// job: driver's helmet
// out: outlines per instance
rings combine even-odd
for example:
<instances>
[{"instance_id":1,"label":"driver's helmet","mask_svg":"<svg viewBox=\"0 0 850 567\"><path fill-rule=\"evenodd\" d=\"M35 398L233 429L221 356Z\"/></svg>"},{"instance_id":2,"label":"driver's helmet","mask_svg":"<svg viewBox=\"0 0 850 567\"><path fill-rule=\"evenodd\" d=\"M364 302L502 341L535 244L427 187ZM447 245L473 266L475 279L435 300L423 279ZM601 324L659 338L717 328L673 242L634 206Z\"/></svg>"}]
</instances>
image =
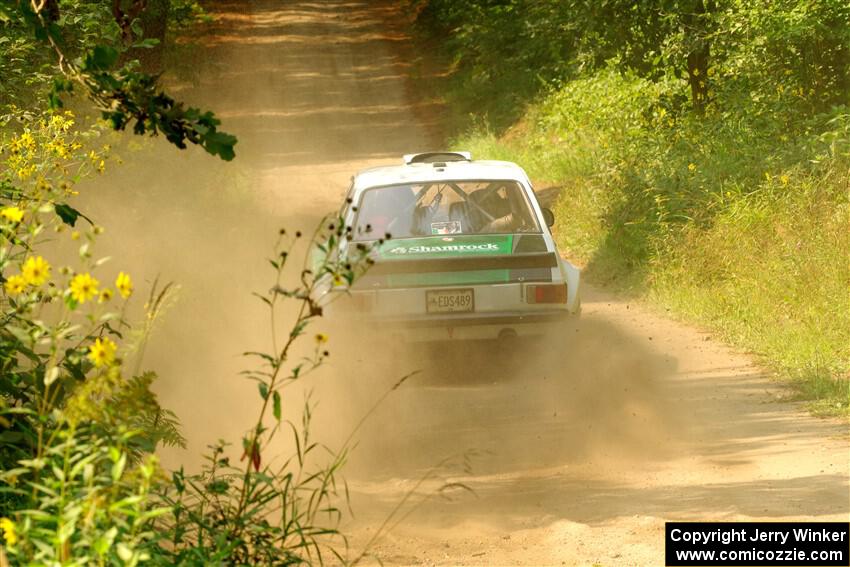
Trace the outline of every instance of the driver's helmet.
<instances>
[{"instance_id":1,"label":"driver's helmet","mask_svg":"<svg viewBox=\"0 0 850 567\"><path fill-rule=\"evenodd\" d=\"M477 204L494 218L501 218L511 213L511 207L506 195L508 188L505 184L499 186L486 188L475 192Z\"/></svg>"}]
</instances>

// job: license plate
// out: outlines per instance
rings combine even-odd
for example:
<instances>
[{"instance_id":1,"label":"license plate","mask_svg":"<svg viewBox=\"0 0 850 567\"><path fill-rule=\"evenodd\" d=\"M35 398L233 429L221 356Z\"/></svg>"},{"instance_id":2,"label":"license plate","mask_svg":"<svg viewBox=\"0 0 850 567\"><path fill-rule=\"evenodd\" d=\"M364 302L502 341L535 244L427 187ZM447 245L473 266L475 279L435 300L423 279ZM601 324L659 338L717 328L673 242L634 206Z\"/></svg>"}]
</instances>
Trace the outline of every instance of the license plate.
<instances>
[{"instance_id":1,"label":"license plate","mask_svg":"<svg viewBox=\"0 0 850 567\"><path fill-rule=\"evenodd\" d=\"M461 313L474 311L474 290L470 288L464 289L436 290L426 291L426 309L428 313Z\"/></svg>"}]
</instances>

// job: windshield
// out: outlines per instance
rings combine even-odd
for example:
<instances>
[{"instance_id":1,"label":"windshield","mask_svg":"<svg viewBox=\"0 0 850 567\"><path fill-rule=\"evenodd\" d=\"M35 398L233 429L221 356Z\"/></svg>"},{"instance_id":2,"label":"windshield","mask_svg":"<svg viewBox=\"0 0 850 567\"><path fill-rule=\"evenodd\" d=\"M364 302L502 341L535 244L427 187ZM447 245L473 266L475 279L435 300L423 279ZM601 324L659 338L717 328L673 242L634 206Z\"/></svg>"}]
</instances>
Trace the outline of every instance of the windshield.
<instances>
[{"instance_id":1,"label":"windshield","mask_svg":"<svg viewBox=\"0 0 850 567\"><path fill-rule=\"evenodd\" d=\"M515 181L455 181L381 187L367 190L363 193L355 223L354 236L356 240L378 239L388 233L394 238L403 238L450 234L495 234L541 232L523 188Z\"/></svg>"}]
</instances>

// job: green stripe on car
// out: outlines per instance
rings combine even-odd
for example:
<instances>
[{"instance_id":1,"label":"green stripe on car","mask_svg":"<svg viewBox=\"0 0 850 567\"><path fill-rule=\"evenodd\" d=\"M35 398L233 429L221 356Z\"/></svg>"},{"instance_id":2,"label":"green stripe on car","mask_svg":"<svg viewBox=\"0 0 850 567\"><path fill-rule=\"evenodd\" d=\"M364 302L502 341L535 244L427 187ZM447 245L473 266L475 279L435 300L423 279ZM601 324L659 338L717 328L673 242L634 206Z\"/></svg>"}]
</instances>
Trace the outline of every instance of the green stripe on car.
<instances>
[{"instance_id":1,"label":"green stripe on car","mask_svg":"<svg viewBox=\"0 0 850 567\"><path fill-rule=\"evenodd\" d=\"M391 240L383 244L379 251L380 259L387 260L409 258L439 258L486 255L507 255L512 253L513 245L513 235L491 235L487 236L433 237Z\"/></svg>"}]
</instances>

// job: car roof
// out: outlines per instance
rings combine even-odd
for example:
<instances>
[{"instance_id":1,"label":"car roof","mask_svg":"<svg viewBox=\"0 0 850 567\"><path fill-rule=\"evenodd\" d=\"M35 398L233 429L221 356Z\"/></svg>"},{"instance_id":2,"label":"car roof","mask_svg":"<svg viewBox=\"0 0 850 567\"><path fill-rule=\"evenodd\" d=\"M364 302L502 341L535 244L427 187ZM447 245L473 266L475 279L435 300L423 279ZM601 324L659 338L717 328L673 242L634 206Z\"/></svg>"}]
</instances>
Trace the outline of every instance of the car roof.
<instances>
[{"instance_id":1,"label":"car roof","mask_svg":"<svg viewBox=\"0 0 850 567\"><path fill-rule=\"evenodd\" d=\"M355 175L353 188L355 192L374 187L410 183L423 183L455 180L500 180L509 179L528 183L528 178L524 170L515 163L503 161L460 159L455 161L412 163L405 163L398 165L374 167L360 171ZM406 162L410 156L404 156Z\"/></svg>"}]
</instances>

